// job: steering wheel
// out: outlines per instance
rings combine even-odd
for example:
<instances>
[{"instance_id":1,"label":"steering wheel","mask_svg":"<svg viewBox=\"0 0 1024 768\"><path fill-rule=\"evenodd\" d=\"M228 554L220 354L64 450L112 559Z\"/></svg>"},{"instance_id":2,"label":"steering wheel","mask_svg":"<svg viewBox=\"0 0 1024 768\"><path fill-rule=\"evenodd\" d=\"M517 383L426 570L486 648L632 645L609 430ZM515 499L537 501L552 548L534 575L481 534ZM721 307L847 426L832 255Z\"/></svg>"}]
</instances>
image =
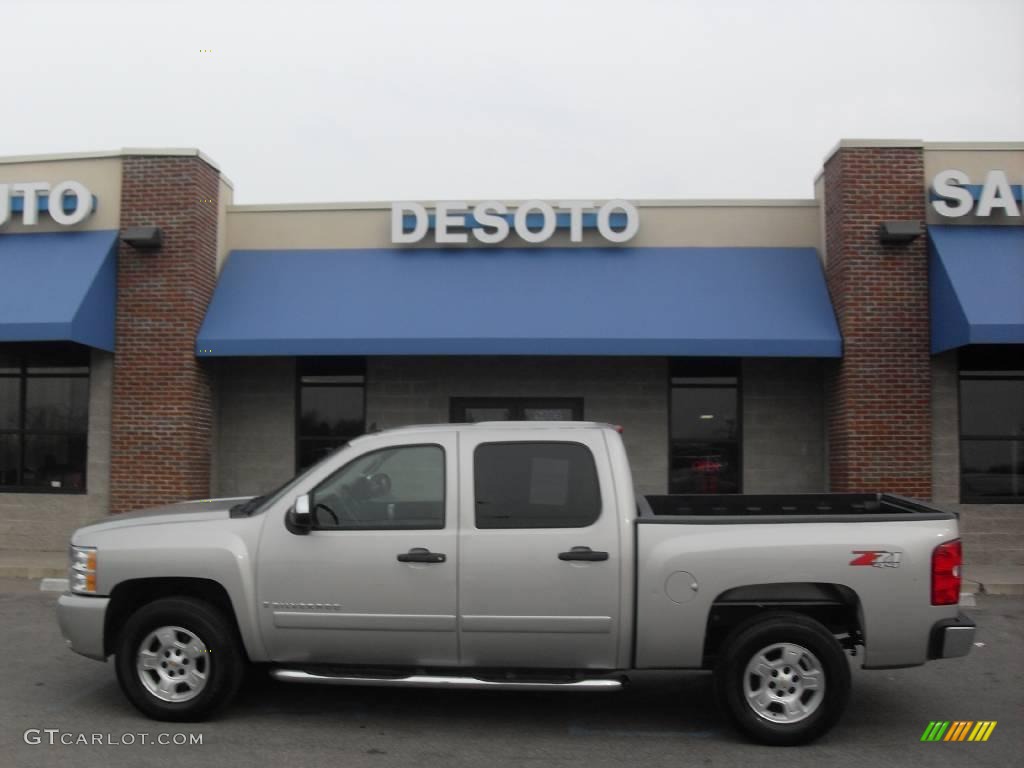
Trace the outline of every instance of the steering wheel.
<instances>
[{"instance_id":1,"label":"steering wheel","mask_svg":"<svg viewBox=\"0 0 1024 768\"><path fill-rule=\"evenodd\" d=\"M331 518L335 527L340 527L340 519L343 518L359 527L360 520L352 504L353 501L347 486L343 486L340 493L336 495L332 495L332 501L336 500L338 507L337 513L329 504L321 500L316 500L313 511L315 519L321 510L327 513Z\"/></svg>"},{"instance_id":2,"label":"steering wheel","mask_svg":"<svg viewBox=\"0 0 1024 768\"><path fill-rule=\"evenodd\" d=\"M337 515L330 506L322 502L317 502L314 508L314 520L316 517L320 510L326 511L331 517L335 526L339 526L340 522Z\"/></svg>"}]
</instances>

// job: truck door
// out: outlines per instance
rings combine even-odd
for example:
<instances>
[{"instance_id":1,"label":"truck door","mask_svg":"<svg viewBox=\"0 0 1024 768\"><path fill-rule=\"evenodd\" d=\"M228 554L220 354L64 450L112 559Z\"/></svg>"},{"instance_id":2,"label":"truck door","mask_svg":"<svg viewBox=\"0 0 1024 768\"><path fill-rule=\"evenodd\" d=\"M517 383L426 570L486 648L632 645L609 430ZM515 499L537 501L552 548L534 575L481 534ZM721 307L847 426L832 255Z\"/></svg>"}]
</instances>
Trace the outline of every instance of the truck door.
<instances>
[{"instance_id":1,"label":"truck door","mask_svg":"<svg viewBox=\"0 0 1024 768\"><path fill-rule=\"evenodd\" d=\"M312 479L278 509L268 512L256 566L260 623L268 652L273 661L410 666L457 666L456 599L457 538L456 441L453 432L423 433L410 445L409 436L381 437L334 471ZM309 493L315 528L304 535L286 529L285 512L299 493Z\"/></svg>"},{"instance_id":2,"label":"truck door","mask_svg":"<svg viewBox=\"0 0 1024 768\"><path fill-rule=\"evenodd\" d=\"M525 431L521 440L511 431L465 430L459 436L461 521L460 526L459 612L460 658L462 666L615 669L620 618L619 533L608 452L599 430L580 430L560 439L544 440L537 430Z\"/></svg>"}]
</instances>

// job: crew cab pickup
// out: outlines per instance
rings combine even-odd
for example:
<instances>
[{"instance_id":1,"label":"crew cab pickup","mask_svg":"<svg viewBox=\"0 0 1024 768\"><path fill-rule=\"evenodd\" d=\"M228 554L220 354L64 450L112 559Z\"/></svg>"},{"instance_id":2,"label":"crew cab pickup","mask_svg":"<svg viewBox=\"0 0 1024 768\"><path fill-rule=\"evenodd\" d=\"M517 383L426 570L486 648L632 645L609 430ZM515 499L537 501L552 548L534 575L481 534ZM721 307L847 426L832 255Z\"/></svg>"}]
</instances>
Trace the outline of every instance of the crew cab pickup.
<instances>
[{"instance_id":1,"label":"crew cab pickup","mask_svg":"<svg viewBox=\"0 0 1024 768\"><path fill-rule=\"evenodd\" d=\"M975 625L958 611L961 555L956 514L885 493L780 496L635 496L626 451L616 427L582 422L500 422L399 428L358 437L270 494L254 498L194 501L114 518L76 530L71 540L70 588L58 601L59 625L72 650L99 661L114 655L117 677L127 698L147 716L165 720L201 720L232 698L246 670L258 664L280 681L350 685L585 691L615 691L638 670L714 670L720 705L742 732L763 743L796 744L815 738L838 721L851 687L848 653L874 669L920 665L930 659L963 656L971 649Z\"/></svg>"}]
</instances>

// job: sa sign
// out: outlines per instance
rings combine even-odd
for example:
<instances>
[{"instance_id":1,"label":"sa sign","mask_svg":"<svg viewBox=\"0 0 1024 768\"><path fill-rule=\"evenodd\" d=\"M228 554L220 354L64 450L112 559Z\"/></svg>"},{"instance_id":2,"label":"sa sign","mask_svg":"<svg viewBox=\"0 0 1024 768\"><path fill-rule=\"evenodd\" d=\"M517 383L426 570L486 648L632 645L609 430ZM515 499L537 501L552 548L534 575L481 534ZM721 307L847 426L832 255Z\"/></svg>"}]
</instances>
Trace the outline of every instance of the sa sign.
<instances>
[{"instance_id":1,"label":"sa sign","mask_svg":"<svg viewBox=\"0 0 1024 768\"><path fill-rule=\"evenodd\" d=\"M941 217L956 218L973 213L979 217L988 217L997 211L1002 211L1006 216L1015 217L1021 216L1020 194L1021 187L1011 185L1004 170L989 170L982 185L972 185L968 174L960 170L950 169L936 173L932 183L932 207Z\"/></svg>"}]
</instances>

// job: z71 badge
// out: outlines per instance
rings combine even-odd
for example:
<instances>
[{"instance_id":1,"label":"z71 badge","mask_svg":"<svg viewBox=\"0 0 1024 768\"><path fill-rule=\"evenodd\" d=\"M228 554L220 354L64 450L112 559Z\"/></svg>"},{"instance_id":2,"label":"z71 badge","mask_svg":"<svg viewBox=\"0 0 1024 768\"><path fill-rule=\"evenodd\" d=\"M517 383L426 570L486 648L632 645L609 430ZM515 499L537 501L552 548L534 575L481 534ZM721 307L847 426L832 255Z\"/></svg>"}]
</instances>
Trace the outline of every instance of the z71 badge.
<instances>
[{"instance_id":1,"label":"z71 badge","mask_svg":"<svg viewBox=\"0 0 1024 768\"><path fill-rule=\"evenodd\" d=\"M896 551L874 550L855 550L851 553L857 556L848 564L851 566L869 566L895 568L900 566L902 552Z\"/></svg>"}]
</instances>

